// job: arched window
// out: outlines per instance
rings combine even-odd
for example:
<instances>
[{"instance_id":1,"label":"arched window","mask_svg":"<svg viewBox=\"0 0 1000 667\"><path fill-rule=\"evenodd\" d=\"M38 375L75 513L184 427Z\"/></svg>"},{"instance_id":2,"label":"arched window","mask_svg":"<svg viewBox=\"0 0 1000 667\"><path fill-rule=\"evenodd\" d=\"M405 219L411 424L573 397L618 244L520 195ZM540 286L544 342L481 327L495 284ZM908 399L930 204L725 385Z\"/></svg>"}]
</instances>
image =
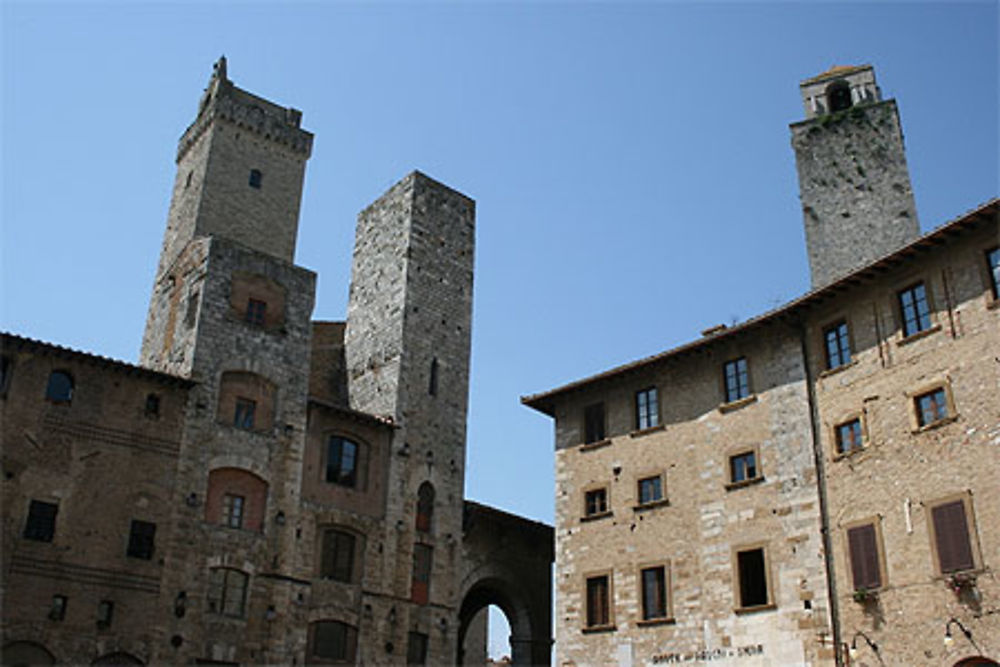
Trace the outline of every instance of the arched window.
<instances>
[{"instance_id":1,"label":"arched window","mask_svg":"<svg viewBox=\"0 0 1000 667\"><path fill-rule=\"evenodd\" d=\"M852 101L850 87L846 81L842 80L838 80L831 83L826 89L826 95L830 112L832 113L852 107Z\"/></svg>"},{"instance_id":2,"label":"arched window","mask_svg":"<svg viewBox=\"0 0 1000 667\"><path fill-rule=\"evenodd\" d=\"M356 573L359 569L361 539L353 533L337 528L330 527L322 530L322 540L320 558L320 577L342 582L349 584L357 580Z\"/></svg>"},{"instance_id":3,"label":"arched window","mask_svg":"<svg viewBox=\"0 0 1000 667\"><path fill-rule=\"evenodd\" d=\"M236 468L221 468L210 471L208 481L208 488L205 505L205 519L208 523L256 532L262 530L268 487L267 482L251 472Z\"/></svg>"},{"instance_id":4,"label":"arched window","mask_svg":"<svg viewBox=\"0 0 1000 667\"><path fill-rule=\"evenodd\" d=\"M210 570L210 574L208 594L208 612L233 617L243 617L245 613L246 599L249 576L242 571L230 568L218 567Z\"/></svg>"},{"instance_id":5,"label":"arched window","mask_svg":"<svg viewBox=\"0 0 1000 667\"><path fill-rule=\"evenodd\" d=\"M325 478L327 482L349 487L358 487L360 450L358 443L343 437L334 435L329 438L326 455Z\"/></svg>"},{"instance_id":6,"label":"arched window","mask_svg":"<svg viewBox=\"0 0 1000 667\"><path fill-rule=\"evenodd\" d=\"M309 630L310 638L310 652L312 656L325 660L340 662L354 663L356 654L357 634L357 629L343 622L329 620L312 623Z\"/></svg>"},{"instance_id":7,"label":"arched window","mask_svg":"<svg viewBox=\"0 0 1000 667\"><path fill-rule=\"evenodd\" d=\"M416 530L424 532L430 532L431 530L434 507L435 493L433 486L430 482L424 481L418 489L418 496L416 518Z\"/></svg>"},{"instance_id":8,"label":"arched window","mask_svg":"<svg viewBox=\"0 0 1000 667\"><path fill-rule=\"evenodd\" d=\"M66 371L57 370L52 372L49 377L46 392L46 398L55 403L67 403L71 402L74 388L74 382L72 376Z\"/></svg>"}]
</instances>

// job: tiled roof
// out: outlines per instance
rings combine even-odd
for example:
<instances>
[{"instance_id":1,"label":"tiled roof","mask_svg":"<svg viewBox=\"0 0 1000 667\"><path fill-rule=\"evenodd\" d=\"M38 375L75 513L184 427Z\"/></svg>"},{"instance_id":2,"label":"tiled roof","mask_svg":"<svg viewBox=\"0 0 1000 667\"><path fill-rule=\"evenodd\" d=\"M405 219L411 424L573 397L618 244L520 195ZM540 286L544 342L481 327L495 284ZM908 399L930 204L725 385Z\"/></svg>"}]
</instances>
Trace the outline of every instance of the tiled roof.
<instances>
[{"instance_id":1,"label":"tiled roof","mask_svg":"<svg viewBox=\"0 0 1000 667\"><path fill-rule=\"evenodd\" d=\"M871 66L866 64L857 66L849 65L833 65L827 71L802 81L800 85L807 85L829 78L836 76L844 76L851 73L865 69Z\"/></svg>"}]
</instances>

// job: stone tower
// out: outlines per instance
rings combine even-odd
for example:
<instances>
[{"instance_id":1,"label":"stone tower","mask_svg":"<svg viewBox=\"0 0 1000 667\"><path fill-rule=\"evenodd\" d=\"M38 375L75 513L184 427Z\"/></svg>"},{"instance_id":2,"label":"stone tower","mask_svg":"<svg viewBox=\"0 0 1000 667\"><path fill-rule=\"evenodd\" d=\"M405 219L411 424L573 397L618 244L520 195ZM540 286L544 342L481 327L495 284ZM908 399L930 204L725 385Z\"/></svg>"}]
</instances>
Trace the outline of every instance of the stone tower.
<instances>
[{"instance_id":1,"label":"stone tower","mask_svg":"<svg viewBox=\"0 0 1000 667\"><path fill-rule=\"evenodd\" d=\"M814 289L829 283L853 269L898 249L919 235L919 226L906 160L898 111L894 100L883 100L871 65L853 67L835 67L800 84L807 119L791 124L792 144L795 151L812 284Z\"/></svg>"},{"instance_id":2,"label":"stone tower","mask_svg":"<svg viewBox=\"0 0 1000 667\"><path fill-rule=\"evenodd\" d=\"M309 558L296 543L307 413L312 313L316 274L292 264L305 165L313 136L299 128L301 113L274 104L237 88L227 79L225 58L216 65L194 121L180 140L174 189L140 357L143 366L195 380L181 436L174 507L174 542L164 546L164 588L193 601L187 614L173 622L168 632L185 638L176 656L209 654L223 661L243 654L244 632L214 621L220 616L206 611L203 601L220 585L230 586L247 572L257 573L246 616L261 619L267 607L284 608L292 594L288 579L304 572ZM278 635L305 631L281 628L284 615L269 627ZM294 656L271 652L267 660L281 663ZM226 521L236 521L242 530L235 538ZM236 512L227 519L219 512Z\"/></svg>"},{"instance_id":3,"label":"stone tower","mask_svg":"<svg viewBox=\"0 0 1000 667\"><path fill-rule=\"evenodd\" d=\"M432 625L457 631L455 576L459 565L456 547L462 533L462 518L472 305L475 206L472 200L416 171L404 178L358 216L345 342L350 407L358 411L391 417L397 426L389 471L390 494L387 500L387 524L399 523L403 531L399 538L400 568L407 569L418 548L433 558L429 588L429 606L415 608L416 613L431 614L434 607L448 607L450 620L436 619ZM433 489L435 526L428 532L413 531L414 508L421 489L428 482ZM405 582L411 573L399 572Z\"/></svg>"}]
</instances>

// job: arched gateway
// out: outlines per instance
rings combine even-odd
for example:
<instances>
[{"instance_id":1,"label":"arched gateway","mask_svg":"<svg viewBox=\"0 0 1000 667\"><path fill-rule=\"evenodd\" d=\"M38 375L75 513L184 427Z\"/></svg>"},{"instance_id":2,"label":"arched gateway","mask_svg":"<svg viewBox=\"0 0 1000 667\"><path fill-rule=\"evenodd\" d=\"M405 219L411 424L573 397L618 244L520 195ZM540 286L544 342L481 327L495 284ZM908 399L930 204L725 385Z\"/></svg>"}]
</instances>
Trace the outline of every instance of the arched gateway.
<instances>
[{"instance_id":1,"label":"arched gateway","mask_svg":"<svg viewBox=\"0 0 1000 667\"><path fill-rule=\"evenodd\" d=\"M551 569L554 556L554 533L551 527L466 500L463 519L465 563L460 591L459 628L456 663L464 664L462 647L471 622L478 612L492 604L500 608L507 617L511 632L510 640L513 665L548 665L551 661L552 636L551 631Z\"/></svg>"}]
</instances>

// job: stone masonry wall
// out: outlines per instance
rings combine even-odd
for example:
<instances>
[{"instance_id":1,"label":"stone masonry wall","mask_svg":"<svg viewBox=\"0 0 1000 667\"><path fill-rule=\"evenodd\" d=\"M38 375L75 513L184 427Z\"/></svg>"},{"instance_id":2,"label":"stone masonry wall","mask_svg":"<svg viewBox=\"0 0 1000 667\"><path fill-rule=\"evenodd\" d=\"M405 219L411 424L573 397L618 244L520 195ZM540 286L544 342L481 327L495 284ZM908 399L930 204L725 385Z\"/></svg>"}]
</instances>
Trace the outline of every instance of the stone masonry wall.
<instances>
[{"instance_id":1,"label":"stone masonry wall","mask_svg":"<svg viewBox=\"0 0 1000 667\"><path fill-rule=\"evenodd\" d=\"M810 268L813 287L819 287L856 268L898 249L919 235L919 225L909 176L896 104L892 99L884 102L858 106L791 125L792 145L795 152Z\"/></svg>"}]
</instances>

